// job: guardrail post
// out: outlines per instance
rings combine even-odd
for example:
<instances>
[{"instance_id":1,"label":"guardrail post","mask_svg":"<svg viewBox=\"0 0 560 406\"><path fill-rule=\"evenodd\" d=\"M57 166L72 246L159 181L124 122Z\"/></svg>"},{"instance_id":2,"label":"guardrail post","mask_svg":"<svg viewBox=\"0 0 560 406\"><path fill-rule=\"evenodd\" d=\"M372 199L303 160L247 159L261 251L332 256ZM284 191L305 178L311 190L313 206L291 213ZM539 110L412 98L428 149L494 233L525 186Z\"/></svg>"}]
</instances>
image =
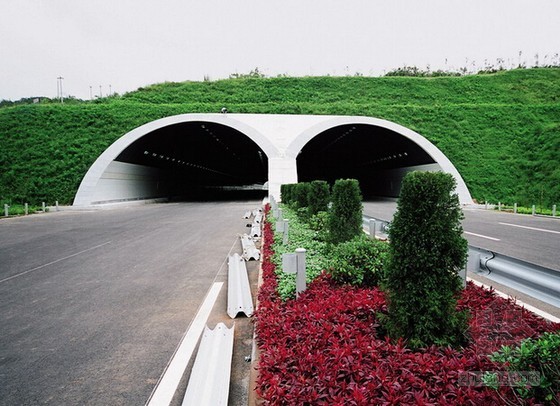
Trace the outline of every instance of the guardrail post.
<instances>
[{"instance_id":1,"label":"guardrail post","mask_svg":"<svg viewBox=\"0 0 560 406\"><path fill-rule=\"evenodd\" d=\"M4 204L4 212L6 217L10 216L9 215L9 207L11 207L7 204Z\"/></svg>"},{"instance_id":2,"label":"guardrail post","mask_svg":"<svg viewBox=\"0 0 560 406\"><path fill-rule=\"evenodd\" d=\"M514 214L517 214L517 203L514 203Z\"/></svg>"},{"instance_id":3,"label":"guardrail post","mask_svg":"<svg viewBox=\"0 0 560 406\"><path fill-rule=\"evenodd\" d=\"M488 210L488 203L489 202L485 201L485 209Z\"/></svg>"},{"instance_id":4,"label":"guardrail post","mask_svg":"<svg viewBox=\"0 0 560 406\"><path fill-rule=\"evenodd\" d=\"M59 205L58 201L59 200L55 201L55 205L57 213L59 210Z\"/></svg>"},{"instance_id":5,"label":"guardrail post","mask_svg":"<svg viewBox=\"0 0 560 406\"><path fill-rule=\"evenodd\" d=\"M370 238L375 239L376 237L376 220L374 219L370 219L369 222L369 230Z\"/></svg>"},{"instance_id":6,"label":"guardrail post","mask_svg":"<svg viewBox=\"0 0 560 406\"><path fill-rule=\"evenodd\" d=\"M532 215L535 216L536 212L536 206L534 205L532 205Z\"/></svg>"},{"instance_id":7,"label":"guardrail post","mask_svg":"<svg viewBox=\"0 0 560 406\"><path fill-rule=\"evenodd\" d=\"M25 215L28 215L29 213L28 207L28 203L25 203L24 206Z\"/></svg>"},{"instance_id":8,"label":"guardrail post","mask_svg":"<svg viewBox=\"0 0 560 406\"><path fill-rule=\"evenodd\" d=\"M43 213L46 212L46 206L45 202L42 202L42 209Z\"/></svg>"},{"instance_id":9,"label":"guardrail post","mask_svg":"<svg viewBox=\"0 0 560 406\"><path fill-rule=\"evenodd\" d=\"M466 279L468 271L475 273L480 272L480 253L469 249L468 252L467 261L465 265L465 268L459 271L459 276L461 279L463 288L466 288Z\"/></svg>"},{"instance_id":10,"label":"guardrail post","mask_svg":"<svg viewBox=\"0 0 560 406\"><path fill-rule=\"evenodd\" d=\"M553 205L552 212L552 216L555 217L556 215L556 205Z\"/></svg>"},{"instance_id":11,"label":"guardrail post","mask_svg":"<svg viewBox=\"0 0 560 406\"><path fill-rule=\"evenodd\" d=\"M498 211L501 211L501 202L498 202Z\"/></svg>"}]
</instances>

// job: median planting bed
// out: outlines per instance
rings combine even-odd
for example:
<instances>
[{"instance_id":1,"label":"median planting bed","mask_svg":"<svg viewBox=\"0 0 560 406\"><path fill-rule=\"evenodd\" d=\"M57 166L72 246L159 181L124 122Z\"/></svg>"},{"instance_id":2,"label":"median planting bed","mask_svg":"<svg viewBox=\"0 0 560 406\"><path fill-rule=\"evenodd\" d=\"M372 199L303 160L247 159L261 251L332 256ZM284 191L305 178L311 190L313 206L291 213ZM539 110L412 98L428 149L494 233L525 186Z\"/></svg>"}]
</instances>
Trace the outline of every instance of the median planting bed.
<instances>
[{"instance_id":1,"label":"median planting bed","mask_svg":"<svg viewBox=\"0 0 560 406\"><path fill-rule=\"evenodd\" d=\"M321 273L297 299L282 300L277 291L277 269L272 260L274 235L270 221L265 221L263 232L263 280L259 293L259 304L256 313L256 330L260 356L256 391L264 404L300 405L305 404L322 405L405 404L429 405L486 404L537 404L537 400L513 385L493 385L483 376L485 371L507 374L508 364L492 360L491 354L506 345L514 347L527 338L536 338L547 332L560 332L560 325L549 322L515 305L513 301L500 298L491 291L469 283L458 299L458 310L466 310L469 316L467 345L459 348L433 346L414 350L408 349L406 341L387 338L378 317L387 312L386 297L379 287L363 287L337 284L327 273ZM549 397L544 403L553 404L559 400Z\"/></svg>"}]
</instances>

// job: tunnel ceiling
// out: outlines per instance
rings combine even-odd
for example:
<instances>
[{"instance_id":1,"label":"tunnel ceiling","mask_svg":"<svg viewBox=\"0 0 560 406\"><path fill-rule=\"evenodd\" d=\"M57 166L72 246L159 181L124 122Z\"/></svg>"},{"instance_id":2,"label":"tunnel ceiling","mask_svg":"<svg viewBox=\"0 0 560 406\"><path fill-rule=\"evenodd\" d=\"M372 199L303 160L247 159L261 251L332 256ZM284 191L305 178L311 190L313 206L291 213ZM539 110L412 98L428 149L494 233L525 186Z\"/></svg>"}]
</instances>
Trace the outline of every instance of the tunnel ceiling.
<instances>
[{"instance_id":1,"label":"tunnel ceiling","mask_svg":"<svg viewBox=\"0 0 560 406\"><path fill-rule=\"evenodd\" d=\"M232 128L217 123L199 122L186 122L163 127L147 134L130 145L115 159L117 161L163 169L168 177L175 179L175 188L187 188L193 186L225 186L263 184L268 180L268 169L267 156L252 140L242 133Z\"/></svg>"},{"instance_id":2,"label":"tunnel ceiling","mask_svg":"<svg viewBox=\"0 0 560 406\"><path fill-rule=\"evenodd\" d=\"M297 158L298 172L298 179L302 181L308 181L316 179L326 180L330 182L340 178L370 179L385 170L419 165L430 164L436 162L422 148L404 136L386 128L364 124L357 124L353 125L344 125L331 128L319 134L307 143L301 151Z\"/></svg>"}]
</instances>

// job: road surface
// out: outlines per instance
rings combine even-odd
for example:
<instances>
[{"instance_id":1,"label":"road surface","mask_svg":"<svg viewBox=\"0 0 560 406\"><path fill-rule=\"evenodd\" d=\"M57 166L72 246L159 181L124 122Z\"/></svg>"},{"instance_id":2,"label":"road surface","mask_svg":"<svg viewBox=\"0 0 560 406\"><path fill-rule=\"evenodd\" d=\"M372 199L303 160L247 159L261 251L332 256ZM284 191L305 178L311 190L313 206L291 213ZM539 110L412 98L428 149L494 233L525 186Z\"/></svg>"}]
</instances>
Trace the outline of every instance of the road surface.
<instances>
[{"instance_id":1,"label":"road surface","mask_svg":"<svg viewBox=\"0 0 560 406\"><path fill-rule=\"evenodd\" d=\"M67 211L0 220L0 405L54 404L141 405L146 402L215 278L227 268L225 261L230 249L240 243L236 235L247 230L242 216L245 211L257 207L256 202L232 202L228 203L188 203L148 205L96 211Z\"/></svg>"}]
</instances>

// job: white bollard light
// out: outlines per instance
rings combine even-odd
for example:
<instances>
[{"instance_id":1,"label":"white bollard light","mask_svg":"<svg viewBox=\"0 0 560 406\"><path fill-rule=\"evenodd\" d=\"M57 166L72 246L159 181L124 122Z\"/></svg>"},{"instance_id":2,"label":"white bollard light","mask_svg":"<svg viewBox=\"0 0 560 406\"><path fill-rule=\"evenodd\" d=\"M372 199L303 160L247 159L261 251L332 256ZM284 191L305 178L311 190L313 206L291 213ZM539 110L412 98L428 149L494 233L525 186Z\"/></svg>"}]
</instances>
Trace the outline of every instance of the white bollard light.
<instances>
[{"instance_id":1,"label":"white bollard light","mask_svg":"<svg viewBox=\"0 0 560 406\"><path fill-rule=\"evenodd\" d=\"M283 272L290 274L296 274L296 297L298 297L301 292L305 291L306 287L306 250L303 248L297 248L295 253L286 253L282 255L282 266Z\"/></svg>"},{"instance_id":2,"label":"white bollard light","mask_svg":"<svg viewBox=\"0 0 560 406\"><path fill-rule=\"evenodd\" d=\"M369 222L369 230L370 238L375 239L376 237L376 220L374 219L370 219Z\"/></svg>"},{"instance_id":3,"label":"white bollard light","mask_svg":"<svg viewBox=\"0 0 560 406\"><path fill-rule=\"evenodd\" d=\"M303 248L296 248L297 263L296 286L296 297L298 297L301 292L305 291L306 287L306 250Z\"/></svg>"}]
</instances>

